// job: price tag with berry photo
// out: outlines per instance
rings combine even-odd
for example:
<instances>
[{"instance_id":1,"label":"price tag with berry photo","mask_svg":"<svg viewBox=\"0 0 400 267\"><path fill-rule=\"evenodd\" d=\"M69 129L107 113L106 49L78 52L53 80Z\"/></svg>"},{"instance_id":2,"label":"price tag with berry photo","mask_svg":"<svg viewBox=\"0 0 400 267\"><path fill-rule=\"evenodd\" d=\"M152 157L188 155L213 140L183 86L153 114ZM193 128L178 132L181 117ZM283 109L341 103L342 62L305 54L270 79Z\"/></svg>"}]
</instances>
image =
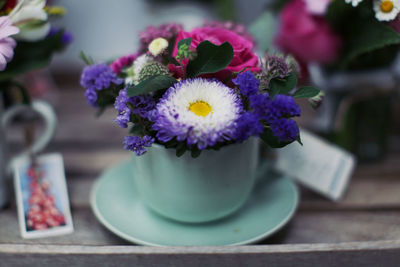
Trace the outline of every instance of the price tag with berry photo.
<instances>
[{"instance_id":1,"label":"price tag with berry photo","mask_svg":"<svg viewBox=\"0 0 400 267\"><path fill-rule=\"evenodd\" d=\"M15 161L13 166L14 170L14 180L20 228L21 234L23 238L37 238L65 234L73 232L73 226L69 203L64 169L62 156L59 154L48 154L32 158L21 158Z\"/></svg>"}]
</instances>

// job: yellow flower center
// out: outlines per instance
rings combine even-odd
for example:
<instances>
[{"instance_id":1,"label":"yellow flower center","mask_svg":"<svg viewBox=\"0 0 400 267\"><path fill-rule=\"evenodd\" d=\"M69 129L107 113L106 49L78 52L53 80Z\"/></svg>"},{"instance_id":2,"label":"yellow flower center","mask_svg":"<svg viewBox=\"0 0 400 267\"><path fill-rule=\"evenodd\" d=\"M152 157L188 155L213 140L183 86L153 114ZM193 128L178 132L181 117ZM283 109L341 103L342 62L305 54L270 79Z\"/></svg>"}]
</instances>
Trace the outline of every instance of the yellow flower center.
<instances>
[{"instance_id":1,"label":"yellow flower center","mask_svg":"<svg viewBox=\"0 0 400 267\"><path fill-rule=\"evenodd\" d=\"M388 0L386 0L381 2L380 7L381 11L385 13L388 13L392 11L394 7L393 2Z\"/></svg>"},{"instance_id":2,"label":"yellow flower center","mask_svg":"<svg viewBox=\"0 0 400 267\"><path fill-rule=\"evenodd\" d=\"M212 110L211 106L207 103L203 101L196 101L198 102L191 103L189 107L189 110L198 116L206 117Z\"/></svg>"}]
</instances>

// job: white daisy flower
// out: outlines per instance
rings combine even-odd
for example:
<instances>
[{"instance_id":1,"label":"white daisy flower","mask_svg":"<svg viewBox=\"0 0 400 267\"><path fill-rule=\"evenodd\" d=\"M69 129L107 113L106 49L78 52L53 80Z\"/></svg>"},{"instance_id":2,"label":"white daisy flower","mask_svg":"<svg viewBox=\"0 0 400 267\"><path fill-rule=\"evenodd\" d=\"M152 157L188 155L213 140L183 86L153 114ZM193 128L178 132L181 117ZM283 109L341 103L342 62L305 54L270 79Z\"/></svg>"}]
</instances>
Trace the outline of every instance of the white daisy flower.
<instances>
[{"instance_id":1,"label":"white daisy flower","mask_svg":"<svg viewBox=\"0 0 400 267\"><path fill-rule=\"evenodd\" d=\"M376 20L377 19L380 21L390 21L395 19L399 13L400 11L400 0L374 0L373 8L374 8Z\"/></svg>"},{"instance_id":2,"label":"white daisy flower","mask_svg":"<svg viewBox=\"0 0 400 267\"><path fill-rule=\"evenodd\" d=\"M157 115L152 129L158 131L156 137L163 142L167 142L176 137L178 141L186 141L188 146L195 145L200 149L213 146L219 142L223 142L232 138L235 132L235 124L243 109L239 98L232 89L217 81L197 78L195 79L188 79L176 84L168 90L157 105Z\"/></svg>"},{"instance_id":3,"label":"white daisy flower","mask_svg":"<svg viewBox=\"0 0 400 267\"><path fill-rule=\"evenodd\" d=\"M133 62L133 63L131 67L127 68L125 71L127 75L125 79L125 83L128 85L132 85L130 84L137 85L139 82L139 75L141 70L142 70L146 63L147 63L153 60L148 56L149 55L144 54L140 56Z\"/></svg>"},{"instance_id":4,"label":"white daisy flower","mask_svg":"<svg viewBox=\"0 0 400 267\"><path fill-rule=\"evenodd\" d=\"M346 3L348 3L352 4L353 7L355 7L364 0L345 0Z\"/></svg>"}]
</instances>

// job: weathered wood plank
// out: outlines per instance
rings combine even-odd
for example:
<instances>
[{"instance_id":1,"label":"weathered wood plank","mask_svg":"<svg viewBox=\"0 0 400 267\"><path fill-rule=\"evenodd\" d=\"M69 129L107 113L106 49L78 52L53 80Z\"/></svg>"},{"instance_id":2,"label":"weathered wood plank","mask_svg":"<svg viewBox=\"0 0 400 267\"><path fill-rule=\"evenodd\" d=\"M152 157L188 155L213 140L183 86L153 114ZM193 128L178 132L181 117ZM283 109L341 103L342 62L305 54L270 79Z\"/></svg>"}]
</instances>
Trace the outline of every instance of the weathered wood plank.
<instances>
[{"instance_id":1,"label":"weathered wood plank","mask_svg":"<svg viewBox=\"0 0 400 267\"><path fill-rule=\"evenodd\" d=\"M299 210L288 226L274 236L262 242L272 244L325 243L332 243L360 241L394 240L400 240L400 211L388 211L382 212L370 211L339 212L325 211L311 211ZM0 243L23 244L58 244L81 245L122 245L127 243L112 234L97 221L89 207L83 208L73 207L72 212L74 222L75 230L73 234L62 236L28 240L22 239L19 234L16 211L13 209L6 210L0 213Z\"/></svg>"},{"instance_id":2,"label":"weathered wood plank","mask_svg":"<svg viewBox=\"0 0 400 267\"><path fill-rule=\"evenodd\" d=\"M400 194L398 194L400 186L400 179L382 179L378 184L375 179L371 178L372 179L355 179L350 183L349 188L344 197L340 202L336 203L326 199L314 193L307 190L303 190L300 206L300 210L343 211L357 211L361 210L370 211L395 209L400 210ZM68 187L72 205L76 207L85 207L89 206L89 194L95 179L92 179L97 176L95 174L92 176L79 176L68 179Z\"/></svg>"},{"instance_id":3,"label":"weathered wood plank","mask_svg":"<svg viewBox=\"0 0 400 267\"><path fill-rule=\"evenodd\" d=\"M285 245L263 246L219 247L188 247L156 248L127 246L107 247L57 246L19 245L0 245L0 262L9 266L41 266L45 265L56 266L96 266L100 265L105 266L188 266L227 266L231 267L240 266L284 266L307 266L372 266L397 266L400 259L400 245L398 241L389 241L385 242L373 242L364 244L348 243L332 245L328 244L310 245Z\"/></svg>"}]
</instances>

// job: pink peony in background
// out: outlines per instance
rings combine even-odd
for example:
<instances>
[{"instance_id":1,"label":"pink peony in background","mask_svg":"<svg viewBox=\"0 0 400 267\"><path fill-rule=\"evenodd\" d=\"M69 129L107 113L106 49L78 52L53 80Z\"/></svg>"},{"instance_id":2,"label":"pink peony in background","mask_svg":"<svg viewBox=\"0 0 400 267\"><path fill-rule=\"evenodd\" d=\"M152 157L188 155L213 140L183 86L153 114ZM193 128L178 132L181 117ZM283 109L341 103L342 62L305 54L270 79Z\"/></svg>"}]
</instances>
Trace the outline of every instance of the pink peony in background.
<instances>
[{"instance_id":1,"label":"pink peony in background","mask_svg":"<svg viewBox=\"0 0 400 267\"><path fill-rule=\"evenodd\" d=\"M227 41L232 45L234 52L233 60L228 67L223 70L211 75L214 77L222 81L223 81L233 72L237 72L246 67L249 70L256 72L260 72L258 56L253 52L254 44L252 42L232 31L227 29L216 27L203 27L201 28L197 28L190 32L182 31L179 32L177 38L176 43L182 39L193 38L191 48L195 50L195 49L200 42L207 40L214 44L219 45ZM170 63L169 67L170 71L174 73L176 77L182 77L181 68ZM177 52L177 47L176 44L172 56L176 58ZM184 60L183 64L185 68L188 63L188 60Z\"/></svg>"},{"instance_id":2,"label":"pink peony in background","mask_svg":"<svg viewBox=\"0 0 400 267\"><path fill-rule=\"evenodd\" d=\"M310 14L317 15L325 15L326 11L327 11L328 7L332 0L304 0L306 5L306 9Z\"/></svg>"},{"instance_id":3,"label":"pink peony in background","mask_svg":"<svg viewBox=\"0 0 400 267\"><path fill-rule=\"evenodd\" d=\"M315 16L307 12L305 2L302 0L293 0L283 8L280 18L280 26L276 40L277 45L285 52L292 54L300 61L305 64L312 62L324 64L331 63L338 58L341 46L341 40L340 36L334 33L327 22L323 17Z\"/></svg>"},{"instance_id":4,"label":"pink peony in background","mask_svg":"<svg viewBox=\"0 0 400 267\"><path fill-rule=\"evenodd\" d=\"M13 35L19 33L19 29L17 27L13 26L11 21L8 16L1 16L0 19L0 71L2 71L6 68L7 62L11 61L14 55L14 49L16 45L16 41L8 36Z\"/></svg>"}]
</instances>

